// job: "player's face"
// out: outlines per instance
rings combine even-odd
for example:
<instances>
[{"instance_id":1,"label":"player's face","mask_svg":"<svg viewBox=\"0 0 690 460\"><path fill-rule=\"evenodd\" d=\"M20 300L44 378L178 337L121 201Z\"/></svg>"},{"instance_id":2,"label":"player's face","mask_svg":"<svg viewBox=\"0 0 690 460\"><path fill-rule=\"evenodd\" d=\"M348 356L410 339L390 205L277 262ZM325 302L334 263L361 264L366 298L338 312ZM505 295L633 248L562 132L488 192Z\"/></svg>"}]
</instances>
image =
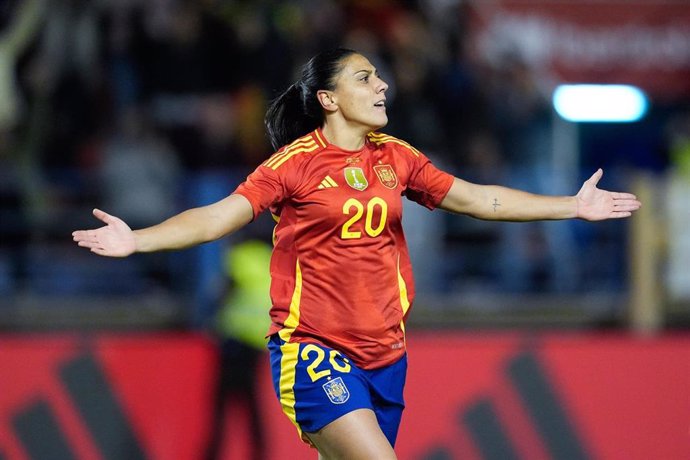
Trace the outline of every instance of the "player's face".
<instances>
[{"instance_id":1,"label":"player's face","mask_svg":"<svg viewBox=\"0 0 690 460\"><path fill-rule=\"evenodd\" d=\"M386 125L388 121L385 104L386 99L385 92L389 87L380 77L376 69L363 55L353 54L346 58L342 69L336 81L336 87L333 92L339 111L344 119L351 125L364 127L367 131L379 129Z\"/></svg>"}]
</instances>

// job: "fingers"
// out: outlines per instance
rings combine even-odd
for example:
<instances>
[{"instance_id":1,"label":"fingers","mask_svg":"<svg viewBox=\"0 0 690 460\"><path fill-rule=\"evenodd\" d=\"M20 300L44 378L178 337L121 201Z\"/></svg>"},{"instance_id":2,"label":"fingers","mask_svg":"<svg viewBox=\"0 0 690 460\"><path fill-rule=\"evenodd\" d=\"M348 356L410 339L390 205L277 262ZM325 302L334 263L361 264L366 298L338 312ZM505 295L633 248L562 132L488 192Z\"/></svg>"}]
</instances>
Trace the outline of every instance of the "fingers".
<instances>
[{"instance_id":1,"label":"fingers","mask_svg":"<svg viewBox=\"0 0 690 460\"><path fill-rule=\"evenodd\" d=\"M637 202L637 196L631 193L621 192L611 192L613 198L618 200L619 199L636 200Z\"/></svg>"},{"instance_id":2,"label":"fingers","mask_svg":"<svg viewBox=\"0 0 690 460\"><path fill-rule=\"evenodd\" d=\"M97 230L83 230L79 231L72 232L73 239L79 247L83 247L88 249L92 252L101 255L107 255L103 248L103 244L99 237Z\"/></svg>"},{"instance_id":3,"label":"fingers","mask_svg":"<svg viewBox=\"0 0 690 460\"><path fill-rule=\"evenodd\" d=\"M88 230L79 230L72 232L73 241L77 242L79 246L92 248L99 243L98 229L90 229ZM107 224L114 222L116 218L98 209L94 209L92 212L95 217ZM101 228L107 228L106 226Z\"/></svg>"},{"instance_id":4,"label":"fingers","mask_svg":"<svg viewBox=\"0 0 690 460\"><path fill-rule=\"evenodd\" d=\"M79 241L77 244L78 246L87 248L92 249L96 248L100 248L101 246L98 242L84 241Z\"/></svg>"},{"instance_id":5,"label":"fingers","mask_svg":"<svg viewBox=\"0 0 690 460\"><path fill-rule=\"evenodd\" d=\"M77 242L82 241L88 241L95 242L98 236L97 231L108 227L101 227L101 229L81 230L72 232L73 240ZM116 223L121 222L118 218L107 213L99 209L95 208L92 213L95 217L103 222L109 226Z\"/></svg>"},{"instance_id":6,"label":"fingers","mask_svg":"<svg viewBox=\"0 0 690 460\"><path fill-rule=\"evenodd\" d=\"M641 206L641 202L636 199L614 199L614 201L613 202L615 206L633 206L638 208Z\"/></svg>"},{"instance_id":7,"label":"fingers","mask_svg":"<svg viewBox=\"0 0 690 460\"><path fill-rule=\"evenodd\" d=\"M603 175L603 170L600 168L587 180L591 185L596 186Z\"/></svg>"},{"instance_id":8,"label":"fingers","mask_svg":"<svg viewBox=\"0 0 690 460\"><path fill-rule=\"evenodd\" d=\"M98 240L98 236L95 230L80 230L72 232L73 240L76 242L95 242Z\"/></svg>"},{"instance_id":9,"label":"fingers","mask_svg":"<svg viewBox=\"0 0 690 460\"><path fill-rule=\"evenodd\" d=\"M633 212L638 210L642 204L631 194L616 194L619 196L623 196L626 198L621 198L615 199L616 197L614 194L613 209L610 216L612 218L626 218L631 216Z\"/></svg>"},{"instance_id":10,"label":"fingers","mask_svg":"<svg viewBox=\"0 0 690 460\"><path fill-rule=\"evenodd\" d=\"M78 246L90 248L100 245L100 242L95 232L91 230L85 231L76 231L72 233L73 241L77 242Z\"/></svg>"},{"instance_id":11,"label":"fingers","mask_svg":"<svg viewBox=\"0 0 690 460\"><path fill-rule=\"evenodd\" d=\"M81 231L75 231L72 233L73 239L73 241L77 242L86 241L91 239L91 236L89 235L89 231L83 230L79 230Z\"/></svg>"},{"instance_id":12,"label":"fingers","mask_svg":"<svg viewBox=\"0 0 690 460\"><path fill-rule=\"evenodd\" d=\"M93 253L103 256L113 256L112 252L103 247L103 243L95 235L95 231L78 231L73 233L73 238L79 247L83 247L89 249Z\"/></svg>"},{"instance_id":13,"label":"fingers","mask_svg":"<svg viewBox=\"0 0 690 460\"><path fill-rule=\"evenodd\" d=\"M641 202L637 199L635 195L627 193L612 193L614 209L617 210L635 211L641 207Z\"/></svg>"},{"instance_id":14,"label":"fingers","mask_svg":"<svg viewBox=\"0 0 690 460\"><path fill-rule=\"evenodd\" d=\"M107 224L110 224L115 219L114 216L110 215L99 209L95 208L92 212L95 217Z\"/></svg>"},{"instance_id":15,"label":"fingers","mask_svg":"<svg viewBox=\"0 0 690 460\"><path fill-rule=\"evenodd\" d=\"M614 205L614 211L634 211L638 210L640 206L637 204L633 203L629 203L619 204L618 203Z\"/></svg>"}]
</instances>

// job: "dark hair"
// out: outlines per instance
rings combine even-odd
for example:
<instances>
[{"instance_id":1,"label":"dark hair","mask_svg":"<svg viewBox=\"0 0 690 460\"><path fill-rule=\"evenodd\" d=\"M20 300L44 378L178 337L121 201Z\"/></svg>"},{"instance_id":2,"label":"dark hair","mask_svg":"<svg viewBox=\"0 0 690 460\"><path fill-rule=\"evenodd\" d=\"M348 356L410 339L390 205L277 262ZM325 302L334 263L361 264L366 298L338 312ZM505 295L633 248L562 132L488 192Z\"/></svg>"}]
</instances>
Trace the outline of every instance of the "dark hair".
<instances>
[{"instance_id":1,"label":"dark hair","mask_svg":"<svg viewBox=\"0 0 690 460\"><path fill-rule=\"evenodd\" d=\"M316 94L318 90L334 90L336 75L342 70L344 59L356 53L353 49L337 48L332 50L319 53L310 59L301 69L301 78L290 86L286 90L270 103L265 118L265 123L270 141L274 149L278 149L283 146L321 126L324 121L324 114L321 106L317 99Z\"/></svg>"}]
</instances>

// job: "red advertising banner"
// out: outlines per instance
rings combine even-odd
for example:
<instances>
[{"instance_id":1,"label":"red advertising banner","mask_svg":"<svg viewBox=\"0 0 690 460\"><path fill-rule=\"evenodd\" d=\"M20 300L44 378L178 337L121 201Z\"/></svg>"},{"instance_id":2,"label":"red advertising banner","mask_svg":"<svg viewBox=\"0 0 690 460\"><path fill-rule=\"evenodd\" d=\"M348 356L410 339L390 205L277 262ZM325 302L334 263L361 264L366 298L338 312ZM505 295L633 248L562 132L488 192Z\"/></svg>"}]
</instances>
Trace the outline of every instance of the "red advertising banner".
<instances>
[{"instance_id":1,"label":"red advertising banner","mask_svg":"<svg viewBox=\"0 0 690 460\"><path fill-rule=\"evenodd\" d=\"M532 68L550 73L556 80L573 83L623 83L636 85L658 98L690 97L690 7L687 1L650 1L646 0L618 1L583 0L579 1L496 0L470 2L468 22L471 39L477 53L490 62L497 63L509 56L517 56L529 63Z\"/></svg>"},{"instance_id":2,"label":"red advertising banner","mask_svg":"<svg viewBox=\"0 0 690 460\"><path fill-rule=\"evenodd\" d=\"M632 337L565 333L537 335L514 334L417 336L410 339L410 374L407 390L408 407L403 424L399 449L403 459L433 458L432 454L443 454L442 458L480 459L487 458L549 459L558 458L603 459L690 459L690 337L670 337L652 340L636 339ZM485 441L504 445L504 450L497 456L491 456ZM488 440L481 439L487 432L491 434Z\"/></svg>"},{"instance_id":3,"label":"red advertising banner","mask_svg":"<svg viewBox=\"0 0 690 460\"><path fill-rule=\"evenodd\" d=\"M512 333L465 334L436 332L432 334L412 333L409 337L409 372L405 395L407 406L396 451L401 460L516 458L520 459L690 459L690 335L640 339L623 335L550 333L534 334ZM166 334L122 336L16 335L0 336L0 459L15 460L50 458L109 460L194 460L203 458L209 435L216 352L205 336ZM316 458L316 453L298 440L295 429L279 409L265 363L258 380L266 441L264 446L267 458L295 459ZM241 403L228 409L230 420L224 440L223 459L249 459L251 442Z\"/></svg>"},{"instance_id":4,"label":"red advertising banner","mask_svg":"<svg viewBox=\"0 0 690 460\"><path fill-rule=\"evenodd\" d=\"M5 460L60 459L136 460L141 459L196 459L203 450L208 424L212 398L209 391L214 371L214 350L208 342L199 337L170 335L120 336L7 336L0 336L0 458Z\"/></svg>"}]
</instances>

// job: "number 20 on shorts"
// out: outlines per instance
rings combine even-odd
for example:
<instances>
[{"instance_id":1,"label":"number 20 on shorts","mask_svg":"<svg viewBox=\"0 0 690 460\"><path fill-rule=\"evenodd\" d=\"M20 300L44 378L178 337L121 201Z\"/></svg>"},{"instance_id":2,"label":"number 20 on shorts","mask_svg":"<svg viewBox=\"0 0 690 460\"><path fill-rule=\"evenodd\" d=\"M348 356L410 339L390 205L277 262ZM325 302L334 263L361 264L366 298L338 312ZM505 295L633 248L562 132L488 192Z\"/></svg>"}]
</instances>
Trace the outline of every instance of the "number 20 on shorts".
<instances>
[{"instance_id":1,"label":"number 20 on shorts","mask_svg":"<svg viewBox=\"0 0 690 460\"><path fill-rule=\"evenodd\" d=\"M308 362L311 358L310 355L316 355L313 361L307 366L307 371L313 383L314 382L321 378L331 375L331 369L325 368L321 370L317 370L326 357L326 351L323 349L313 344L307 344L302 350L300 354L301 359ZM342 357L341 353L335 350L330 350L328 362L335 371L346 373L350 372L351 367L347 358ZM341 358L342 363L338 362L337 358Z\"/></svg>"}]
</instances>

